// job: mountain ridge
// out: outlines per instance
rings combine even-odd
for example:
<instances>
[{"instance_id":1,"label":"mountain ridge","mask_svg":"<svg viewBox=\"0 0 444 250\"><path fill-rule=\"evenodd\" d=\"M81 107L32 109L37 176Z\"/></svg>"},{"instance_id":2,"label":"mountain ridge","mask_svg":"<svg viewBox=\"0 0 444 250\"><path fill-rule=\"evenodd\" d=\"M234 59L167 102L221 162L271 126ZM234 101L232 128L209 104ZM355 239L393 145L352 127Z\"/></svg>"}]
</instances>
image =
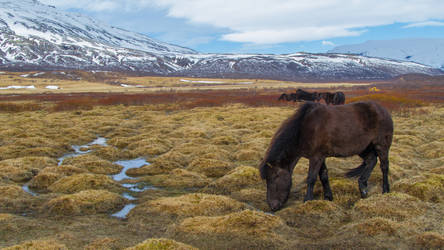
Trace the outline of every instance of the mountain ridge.
<instances>
[{"instance_id":1,"label":"mountain ridge","mask_svg":"<svg viewBox=\"0 0 444 250\"><path fill-rule=\"evenodd\" d=\"M243 54L202 54L188 48L161 42L144 35L109 26L81 14L59 11L55 7L42 4L36 0L27 0L19 2L7 0L0 0L0 68L13 70L22 69L48 70L57 69L107 70L135 72L148 75L208 77L253 78L265 78L283 80L299 80L303 81L318 80L376 80L392 78L402 74L415 73L434 75L443 73L443 71L417 63L363 56L326 53L297 53L285 55Z\"/></svg>"}]
</instances>

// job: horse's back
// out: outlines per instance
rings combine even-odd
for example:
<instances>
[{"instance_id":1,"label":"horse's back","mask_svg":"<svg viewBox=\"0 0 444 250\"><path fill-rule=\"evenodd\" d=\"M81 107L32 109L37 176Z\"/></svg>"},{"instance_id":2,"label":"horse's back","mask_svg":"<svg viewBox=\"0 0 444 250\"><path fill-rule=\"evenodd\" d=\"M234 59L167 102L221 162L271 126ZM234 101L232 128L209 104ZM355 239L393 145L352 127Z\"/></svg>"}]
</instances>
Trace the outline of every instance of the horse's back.
<instances>
[{"instance_id":1,"label":"horse's back","mask_svg":"<svg viewBox=\"0 0 444 250\"><path fill-rule=\"evenodd\" d=\"M313 147L307 151L321 150L333 156L347 156L357 154L366 148L371 143L375 142L381 138L387 136L391 136L393 132L393 127L390 115L382 106L373 102L360 102L345 105L335 106L330 106L318 104L314 104L311 110L306 116L302 127L301 136L302 140L308 142L307 144Z\"/></svg>"}]
</instances>

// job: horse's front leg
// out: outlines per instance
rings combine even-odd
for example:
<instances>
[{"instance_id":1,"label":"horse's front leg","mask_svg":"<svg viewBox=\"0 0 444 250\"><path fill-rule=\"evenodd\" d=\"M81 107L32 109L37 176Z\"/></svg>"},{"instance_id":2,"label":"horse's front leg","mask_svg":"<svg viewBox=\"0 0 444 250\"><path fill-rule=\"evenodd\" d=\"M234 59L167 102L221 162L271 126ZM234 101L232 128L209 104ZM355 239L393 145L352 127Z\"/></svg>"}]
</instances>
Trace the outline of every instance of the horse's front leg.
<instances>
[{"instance_id":1,"label":"horse's front leg","mask_svg":"<svg viewBox=\"0 0 444 250\"><path fill-rule=\"evenodd\" d=\"M304 199L304 202L309 200L313 200L313 191L316 180L322 165L325 159L324 157L313 157L309 159L309 170L307 180L307 190L306 195Z\"/></svg>"},{"instance_id":2,"label":"horse's front leg","mask_svg":"<svg viewBox=\"0 0 444 250\"><path fill-rule=\"evenodd\" d=\"M324 199L332 201L333 199L333 197L331 189L329 184L328 171L324 160L322 163L319 173L319 177L321 182L323 186L323 189Z\"/></svg>"}]
</instances>

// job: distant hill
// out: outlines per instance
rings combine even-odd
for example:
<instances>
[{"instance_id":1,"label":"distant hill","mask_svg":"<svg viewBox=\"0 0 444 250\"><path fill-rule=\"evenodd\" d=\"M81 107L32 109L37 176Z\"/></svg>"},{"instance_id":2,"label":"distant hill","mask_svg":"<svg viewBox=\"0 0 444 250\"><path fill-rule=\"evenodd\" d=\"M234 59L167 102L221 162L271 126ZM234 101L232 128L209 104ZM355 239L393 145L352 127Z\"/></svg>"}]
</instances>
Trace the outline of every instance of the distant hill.
<instances>
[{"instance_id":1,"label":"distant hill","mask_svg":"<svg viewBox=\"0 0 444 250\"><path fill-rule=\"evenodd\" d=\"M329 53L349 53L367 56L377 57L400 60L420 63L426 65L438 68L444 69L444 39L398 39L396 40L374 40L359 44L339 46L329 51Z\"/></svg>"},{"instance_id":2,"label":"distant hill","mask_svg":"<svg viewBox=\"0 0 444 250\"><path fill-rule=\"evenodd\" d=\"M286 55L234 54L202 54L187 48L158 41L147 36L107 25L80 14L61 11L52 6L42 4L36 0L0 0L0 68L4 70L43 70L66 69L119 71L150 75L231 78L263 78L283 80L311 81L378 80L393 78L399 75L413 73L432 75L443 74L444 72L435 68L411 62L384 59L360 55L328 54L297 53Z\"/></svg>"}]
</instances>

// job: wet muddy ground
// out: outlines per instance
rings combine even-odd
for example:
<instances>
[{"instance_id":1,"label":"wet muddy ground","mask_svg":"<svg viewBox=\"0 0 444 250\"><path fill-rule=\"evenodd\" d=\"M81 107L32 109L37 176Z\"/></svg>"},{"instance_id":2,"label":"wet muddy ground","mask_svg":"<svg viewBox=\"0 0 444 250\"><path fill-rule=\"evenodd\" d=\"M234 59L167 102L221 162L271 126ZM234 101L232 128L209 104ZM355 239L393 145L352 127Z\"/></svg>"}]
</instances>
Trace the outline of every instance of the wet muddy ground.
<instances>
[{"instance_id":1,"label":"wet muddy ground","mask_svg":"<svg viewBox=\"0 0 444 250\"><path fill-rule=\"evenodd\" d=\"M172 111L153 106L119 106L97 107L89 111L0 113L0 247L18 246L36 248L100 249L122 249L127 247L225 249L272 248L367 248L371 249L390 248L414 249L421 248L442 248L444 244L444 127L444 108L437 106L424 107L411 113L394 113L395 135L390 155L390 180L393 192L381 196L381 174L377 166L369 181L370 195L368 199L360 199L356 180L344 178L344 172L361 164L358 156L346 159L330 158L327 162L334 201L323 201L321 183L316 184L314 201L302 203L309 161L302 159L295 168L290 199L283 209L271 214L265 200L265 183L260 179L257 167L275 131L283 120L294 112L294 107L249 107L241 105L229 105L222 107L198 108L187 110Z\"/></svg>"}]
</instances>

